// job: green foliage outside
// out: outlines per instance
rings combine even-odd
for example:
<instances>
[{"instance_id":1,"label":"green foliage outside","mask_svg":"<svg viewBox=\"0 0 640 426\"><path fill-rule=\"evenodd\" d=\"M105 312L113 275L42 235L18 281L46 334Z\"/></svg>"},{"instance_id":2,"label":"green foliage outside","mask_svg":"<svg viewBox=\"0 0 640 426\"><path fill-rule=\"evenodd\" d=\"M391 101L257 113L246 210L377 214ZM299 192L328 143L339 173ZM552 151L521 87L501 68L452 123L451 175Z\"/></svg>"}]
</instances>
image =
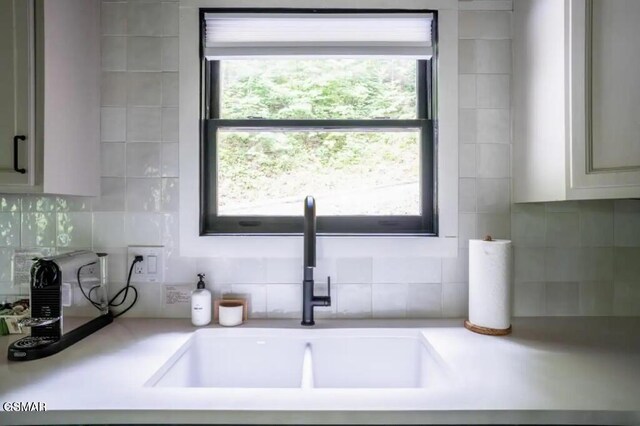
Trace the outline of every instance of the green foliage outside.
<instances>
[{"instance_id":1,"label":"green foliage outside","mask_svg":"<svg viewBox=\"0 0 640 426\"><path fill-rule=\"evenodd\" d=\"M218 182L220 211L224 213L226 207L251 204L271 203L275 200L300 199L309 193L315 195L353 190L364 190L384 185L417 181L419 166L418 134L414 131L324 132L247 132L221 131L218 138L219 168ZM221 68L221 118L329 119L416 118L416 62L411 60L316 60L251 60L223 61ZM409 206L386 206L383 212L371 205L364 214L392 214L394 209L401 215Z\"/></svg>"}]
</instances>

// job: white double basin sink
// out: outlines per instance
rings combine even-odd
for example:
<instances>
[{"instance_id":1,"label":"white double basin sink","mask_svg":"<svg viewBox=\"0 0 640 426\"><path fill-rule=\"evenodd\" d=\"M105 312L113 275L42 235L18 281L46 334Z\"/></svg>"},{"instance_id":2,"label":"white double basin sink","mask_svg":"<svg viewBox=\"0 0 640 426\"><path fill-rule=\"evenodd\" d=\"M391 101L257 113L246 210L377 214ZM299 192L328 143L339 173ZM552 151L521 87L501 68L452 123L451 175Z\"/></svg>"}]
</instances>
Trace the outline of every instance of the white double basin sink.
<instances>
[{"instance_id":1,"label":"white double basin sink","mask_svg":"<svg viewBox=\"0 0 640 426\"><path fill-rule=\"evenodd\" d=\"M199 329L148 381L145 386L159 387L236 388L295 388L304 389L327 388L353 388L362 389L393 388L416 389L436 386L447 381L449 375L445 364L419 330L411 329L259 329L238 328L234 329Z\"/></svg>"}]
</instances>

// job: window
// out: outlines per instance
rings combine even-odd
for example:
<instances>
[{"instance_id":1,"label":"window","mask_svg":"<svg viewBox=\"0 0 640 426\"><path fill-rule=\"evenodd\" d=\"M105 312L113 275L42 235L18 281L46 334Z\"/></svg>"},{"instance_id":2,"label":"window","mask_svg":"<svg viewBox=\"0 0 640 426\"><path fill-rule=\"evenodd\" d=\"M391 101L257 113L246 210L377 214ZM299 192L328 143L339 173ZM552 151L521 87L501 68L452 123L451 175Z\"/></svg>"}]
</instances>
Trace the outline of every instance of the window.
<instances>
[{"instance_id":1,"label":"window","mask_svg":"<svg viewBox=\"0 0 640 426\"><path fill-rule=\"evenodd\" d=\"M302 232L304 196L313 195L317 201L318 232L329 234L432 234L436 232L433 94L434 66L432 38L434 14L429 12L383 11L317 11L311 10L245 11L217 9L213 12L202 12L202 106L203 124L201 132L201 234L285 234Z\"/></svg>"}]
</instances>

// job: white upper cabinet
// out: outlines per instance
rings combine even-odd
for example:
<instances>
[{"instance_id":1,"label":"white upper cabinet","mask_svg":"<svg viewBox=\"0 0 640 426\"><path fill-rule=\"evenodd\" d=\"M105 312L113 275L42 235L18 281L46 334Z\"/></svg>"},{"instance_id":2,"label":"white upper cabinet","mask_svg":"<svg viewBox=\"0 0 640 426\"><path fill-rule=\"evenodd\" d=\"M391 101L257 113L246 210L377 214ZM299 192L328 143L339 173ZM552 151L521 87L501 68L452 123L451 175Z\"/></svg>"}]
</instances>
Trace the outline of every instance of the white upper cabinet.
<instances>
[{"instance_id":1,"label":"white upper cabinet","mask_svg":"<svg viewBox=\"0 0 640 426\"><path fill-rule=\"evenodd\" d=\"M513 195L514 202L550 201L575 199L640 198L640 42L640 3L636 0L519 0L514 2L514 94Z\"/></svg>"},{"instance_id":2,"label":"white upper cabinet","mask_svg":"<svg viewBox=\"0 0 640 426\"><path fill-rule=\"evenodd\" d=\"M58 194L92 196L99 195L100 69L100 0L2 0L0 7L0 192Z\"/></svg>"},{"instance_id":3,"label":"white upper cabinet","mask_svg":"<svg viewBox=\"0 0 640 426\"><path fill-rule=\"evenodd\" d=\"M29 108L33 101L33 51L31 47L33 43L30 23L33 18L29 2L23 1L5 0L0 3L0 183L21 186L32 184L34 179L33 168L34 163L33 152L33 111Z\"/></svg>"}]
</instances>

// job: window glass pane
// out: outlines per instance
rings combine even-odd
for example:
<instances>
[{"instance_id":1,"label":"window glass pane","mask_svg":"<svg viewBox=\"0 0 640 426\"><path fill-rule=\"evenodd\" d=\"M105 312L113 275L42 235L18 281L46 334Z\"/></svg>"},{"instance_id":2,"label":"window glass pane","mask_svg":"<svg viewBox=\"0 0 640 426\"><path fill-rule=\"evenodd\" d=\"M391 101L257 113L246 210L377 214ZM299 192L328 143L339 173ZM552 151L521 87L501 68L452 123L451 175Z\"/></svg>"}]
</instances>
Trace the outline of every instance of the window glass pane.
<instances>
[{"instance_id":1,"label":"window glass pane","mask_svg":"<svg viewBox=\"0 0 640 426\"><path fill-rule=\"evenodd\" d=\"M303 214L303 198L311 194L317 199L317 215L420 215L420 132L416 130L385 132L378 131L336 132L284 132L266 131L244 132L221 130L218 134L218 214L230 216L297 216Z\"/></svg>"},{"instance_id":2,"label":"window glass pane","mask_svg":"<svg viewBox=\"0 0 640 426\"><path fill-rule=\"evenodd\" d=\"M253 59L249 60L226 60L220 62L221 119L242 119L250 117L258 117L270 119L369 119L387 117L393 119L412 119L417 117L416 61L411 59Z\"/></svg>"}]
</instances>

